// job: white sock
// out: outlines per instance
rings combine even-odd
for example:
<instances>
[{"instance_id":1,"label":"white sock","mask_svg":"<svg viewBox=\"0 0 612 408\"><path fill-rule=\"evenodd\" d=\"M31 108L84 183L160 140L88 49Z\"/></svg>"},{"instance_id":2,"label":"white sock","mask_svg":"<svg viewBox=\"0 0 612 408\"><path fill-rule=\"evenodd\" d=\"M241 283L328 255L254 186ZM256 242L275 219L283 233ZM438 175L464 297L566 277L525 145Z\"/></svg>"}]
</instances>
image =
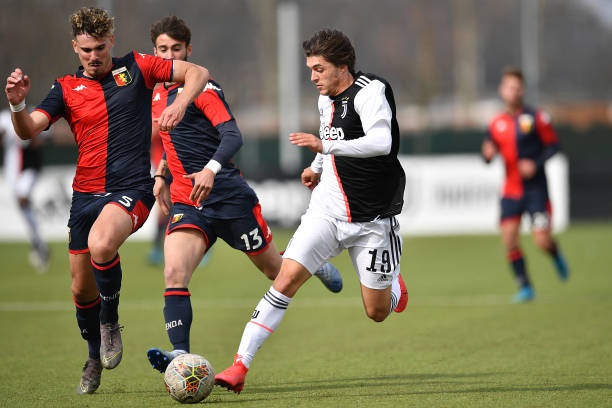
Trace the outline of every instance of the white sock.
<instances>
[{"instance_id":1,"label":"white sock","mask_svg":"<svg viewBox=\"0 0 612 408\"><path fill-rule=\"evenodd\" d=\"M401 290L398 277L397 277L392 281L391 290L391 301L390 312L388 313L392 313L397 306L399 302L399 300L401 296Z\"/></svg>"},{"instance_id":2,"label":"white sock","mask_svg":"<svg viewBox=\"0 0 612 408\"><path fill-rule=\"evenodd\" d=\"M39 233L38 228L38 224L32 208L29 204L28 206L22 208L21 210L25 220L28 226L29 230L30 239L34 248L38 250L42 245L42 240Z\"/></svg>"},{"instance_id":3,"label":"white sock","mask_svg":"<svg viewBox=\"0 0 612 408\"><path fill-rule=\"evenodd\" d=\"M260 301L254 311L251 320L246 324L237 353L240 357L241 361L248 369L256 353L266 340L274 331L278 327L291 300L291 299L271 287Z\"/></svg>"}]
</instances>

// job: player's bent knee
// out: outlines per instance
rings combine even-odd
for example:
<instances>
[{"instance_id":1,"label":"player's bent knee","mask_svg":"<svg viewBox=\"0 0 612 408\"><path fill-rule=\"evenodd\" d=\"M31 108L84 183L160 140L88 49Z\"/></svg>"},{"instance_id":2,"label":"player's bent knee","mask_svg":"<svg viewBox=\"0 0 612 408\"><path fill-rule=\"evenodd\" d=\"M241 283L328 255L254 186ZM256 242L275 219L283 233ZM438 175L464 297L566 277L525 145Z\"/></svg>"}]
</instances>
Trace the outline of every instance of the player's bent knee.
<instances>
[{"instance_id":1,"label":"player's bent knee","mask_svg":"<svg viewBox=\"0 0 612 408\"><path fill-rule=\"evenodd\" d=\"M379 313L372 315L368 315L369 318L378 323L383 322L386 318L388 316L388 312L383 313L385 314Z\"/></svg>"},{"instance_id":2,"label":"player's bent knee","mask_svg":"<svg viewBox=\"0 0 612 408\"><path fill-rule=\"evenodd\" d=\"M263 273L268 279L273 281L276 277L278 274L278 269L272 268L264 268Z\"/></svg>"},{"instance_id":3,"label":"player's bent knee","mask_svg":"<svg viewBox=\"0 0 612 408\"><path fill-rule=\"evenodd\" d=\"M117 253L118 248L109 241L103 242L104 241L91 242L90 240L89 247L90 253L93 260L99 262L97 263L106 262L112 260Z\"/></svg>"},{"instance_id":4,"label":"player's bent knee","mask_svg":"<svg viewBox=\"0 0 612 408\"><path fill-rule=\"evenodd\" d=\"M541 250L546 251L553 247L555 245L554 244L551 238L547 236L541 236L539 237L535 237L534 242L537 247Z\"/></svg>"},{"instance_id":5,"label":"player's bent knee","mask_svg":"<svg viewBox=\"0 0 612 408\"><path fill-rule=\"evenodd\" d=\"M378 323L379 322L383 322L389 314L389 310L385 309L376 309L370 310L366 309L366 315L372 320Z\"/></svg>"},{"instance_id":6,"label":"player's bent knee","mask_svg":"<svg viewBox=\"0 0 612 408\"><path fill-rule=\"evenodd\" d=\"M175 287L187 287L192 277L193 271L183 270L166 266L164 270L164 281L167 288Z\"/></svg>"},{"instance_id":7,"label":"player's bent knee","mask_svg":"<svg viewBox=\"0 0 612 408\"><path fill-rule=\"evenodd\" d=\"M83 303L87 303L97 298L98 294L98 290L94 281L94 285L89 287L85 287L79 282L73 282L71 289L72 295L74 299L78 302Z\"/></svg>"}]
</instances>

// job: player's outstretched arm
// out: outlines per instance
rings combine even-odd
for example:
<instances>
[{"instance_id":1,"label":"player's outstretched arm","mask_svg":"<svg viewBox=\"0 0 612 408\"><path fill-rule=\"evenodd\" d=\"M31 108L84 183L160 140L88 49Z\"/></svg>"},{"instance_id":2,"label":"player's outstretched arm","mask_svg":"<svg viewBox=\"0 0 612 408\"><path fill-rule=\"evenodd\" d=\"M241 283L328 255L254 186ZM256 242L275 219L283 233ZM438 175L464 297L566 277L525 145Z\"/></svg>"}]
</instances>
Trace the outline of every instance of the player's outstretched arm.
<instances>
[{"instance_id":1,"label":"player's outstretched arm","mask_svg":"<svg viewBox=\"0 0 612 408\"><path fill-rule=\"evenodd\" d=\"M185 178L191 179L193 183L193 187L189 197L193 202L200 203L206 199L212 190L214 184L215 172L208 167L204 167L201 171L183 176Z\"/></svg>"},{"instance_id":2,"label":"player's outstretched arm","mask_svg":"<svg viewBox=\"0 0 612 408\"><path fill-rule=\"evenodd\" d=\"M180 60L173 60L173 82L184 82L183 90L175 99L173 103L165 108L158 120L159 129L163 131L168 131L174 129L182 119L188 106L200 93L210 78L208 70L204 67Z\"/></svg>"},{"instance_id":3,"label":"player's outstretched arm","mask_svg":"<svg viewBox=\"0 0 612 408\"><path fill-rule=\"evenodd\" d=\"M169 187L164 177L159 176L155 178L155 182L153 192L160 209L164 215L169 215L171 207L171 201L170 196Z\"/></svg>"},{"instance_id":4,"label":"player's outstretched arm","mask_svg":"<svg viewBox=\"0 0 612 408\"><path fill-rule=\"evenodd\" d=\"M16 68L7 78L5 89L5 93L9 103L13 125L18 136L23 140L32 139L49 126L49 119L42 112L36 112L28 113L25 103L25 99L29 92L30 88L30 81L28 76L24 74L20 68Z\"/></svg>"},{"instance_id":5,"label":"player's outstretched arm","mask_svg":"<svg viewBox=\"0 0 612 408\"><path fill-rule=\"evenodd\" d=\"M297 132L293 133L290 133L289 137L291 143L300 147L305 147L313 152L317 153L321 153L323 146L322 142L320 138L312 134L301 132Z\"/></svg>"},{"instance_id":6,"label":"player's outstretched arm","mask_svg":"<svg viewBox=\"0 0 612 408\"><path fill-rule=\"evenodd\" d=\"M160 208L160 209L164 215L169 215L171 207L171 200L168 183L167 182L168 173L167 166L167 162L163 157L158 164L156 173L154 177L155 181L153 189L153 193Z\"/></svg>"},{"instance_id":7,"label":"player's outstretched arm","mask_svg":"<svg viewBox=\"0 0 612 408\"><path fill-rule=\"evenodd\" d=\"M301 180L303 185L312 190L317 186L320 180L320 173L316 173L311 167L306 167L303 171L301 175Z\"/></svg>"},{"instance_id":8,"label":"player's outstretched arm","mask_svg":"<svg viewBox=\"0 0 612 408\"><path fill-rule=\"evenodd\" d=\"M489 163L494 157L497 153L497 149L494 142L490 140L486 139L485 139L482 144L481 149L481 154L486 163Z\"/></svg>"},{"instance_id":9,"label":"player's outstretched arm","mask_svg":"<svg viewBox=\"0 0 612 408\"><path fill-rule=\"evenodd\" d=\"M537 165L535 161L527 158L519 159L517 164L518 168L520 174L523 179L528 180L534 177L537 171Z\"/></svg>"}]
</instances>

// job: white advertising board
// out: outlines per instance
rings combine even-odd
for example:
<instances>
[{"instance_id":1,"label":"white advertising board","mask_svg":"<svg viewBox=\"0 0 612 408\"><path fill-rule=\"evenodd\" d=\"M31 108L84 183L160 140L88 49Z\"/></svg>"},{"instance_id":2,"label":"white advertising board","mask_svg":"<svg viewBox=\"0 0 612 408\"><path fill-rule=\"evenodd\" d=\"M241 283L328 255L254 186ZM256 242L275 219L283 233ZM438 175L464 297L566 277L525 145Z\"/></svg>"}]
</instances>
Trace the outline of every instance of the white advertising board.
<instances>
[{"instance_id":1,"label":"white advertising board","mask_svg":"<svg viewBox=\"0 0 612 408\"><path fill-rule=\"evenodd\" d=\"M498 230L500 211L499 199L504 177L503 162L498 158L487 165L478 155L449 155L447 156L430 156L402 157L401 161L406 173L406 186L403 212L399 218L403 233L407 235L438 234L493 233ZM553 229L558 231L566 228L569 222L569 197L568 166L566 157L559 154L548 160L546 164L549 193L553 209ZM524 231L528 229L528 222L523 222Z\"/></svg>"},{"instance_id":2,"label":"white advertising board","mask_svg":"<svg viewBox=\"0 0 612 408\"><path fill-rule=\"evenodd\" d=\"M446 156L402 156L401 161L406 173L405 207L399 218L404 235L465 234L497 233L499 214L499 195L503 179L503 165L499 159L487 165L476 155L450 155ZM33 192L32 201L41 226L41 233L47 240L66 240L71 193L71 186L74 170L73 166L46 166ZM293 181L268 180L261 182L249 182L260 198L263 213L269 223L286 227L294 227L305 210L309 199L309 190L302 186L297 175ZM569 191L567 158L562 155L556 155L547 162L546 167L553 210L553 226L556 232L566 228L569 222ZM21 241L27 239L27 230L11 190L2 175L0 184L0 241ZM130 239L150 240L154 233L154 223L157 207L153 211L146 224Z\"/></svg>"}]
</instances>

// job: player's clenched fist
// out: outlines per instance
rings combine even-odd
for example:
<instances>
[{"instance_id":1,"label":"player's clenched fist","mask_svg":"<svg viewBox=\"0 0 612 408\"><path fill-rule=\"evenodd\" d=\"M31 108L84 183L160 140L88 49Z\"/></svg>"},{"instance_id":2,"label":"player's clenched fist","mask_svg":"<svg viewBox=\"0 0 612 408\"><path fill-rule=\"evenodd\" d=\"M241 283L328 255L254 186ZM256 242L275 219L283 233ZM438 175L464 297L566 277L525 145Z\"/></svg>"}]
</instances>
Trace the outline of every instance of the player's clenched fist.
<instances>
[{"instance_id":1,"label":"player's clenched fist","mask_svg":"<svg viewBox=\"0 0 612 408\"><path fill-rule=\"evenodd\" d=\"M8 100L11 105L16 105L22 102L25 98L28 93L30 88L30 84L29 77L23 74L23 72L20 68L16 68L7 78L5 90L6 95Z\"/></svg>"}]
</instances>

